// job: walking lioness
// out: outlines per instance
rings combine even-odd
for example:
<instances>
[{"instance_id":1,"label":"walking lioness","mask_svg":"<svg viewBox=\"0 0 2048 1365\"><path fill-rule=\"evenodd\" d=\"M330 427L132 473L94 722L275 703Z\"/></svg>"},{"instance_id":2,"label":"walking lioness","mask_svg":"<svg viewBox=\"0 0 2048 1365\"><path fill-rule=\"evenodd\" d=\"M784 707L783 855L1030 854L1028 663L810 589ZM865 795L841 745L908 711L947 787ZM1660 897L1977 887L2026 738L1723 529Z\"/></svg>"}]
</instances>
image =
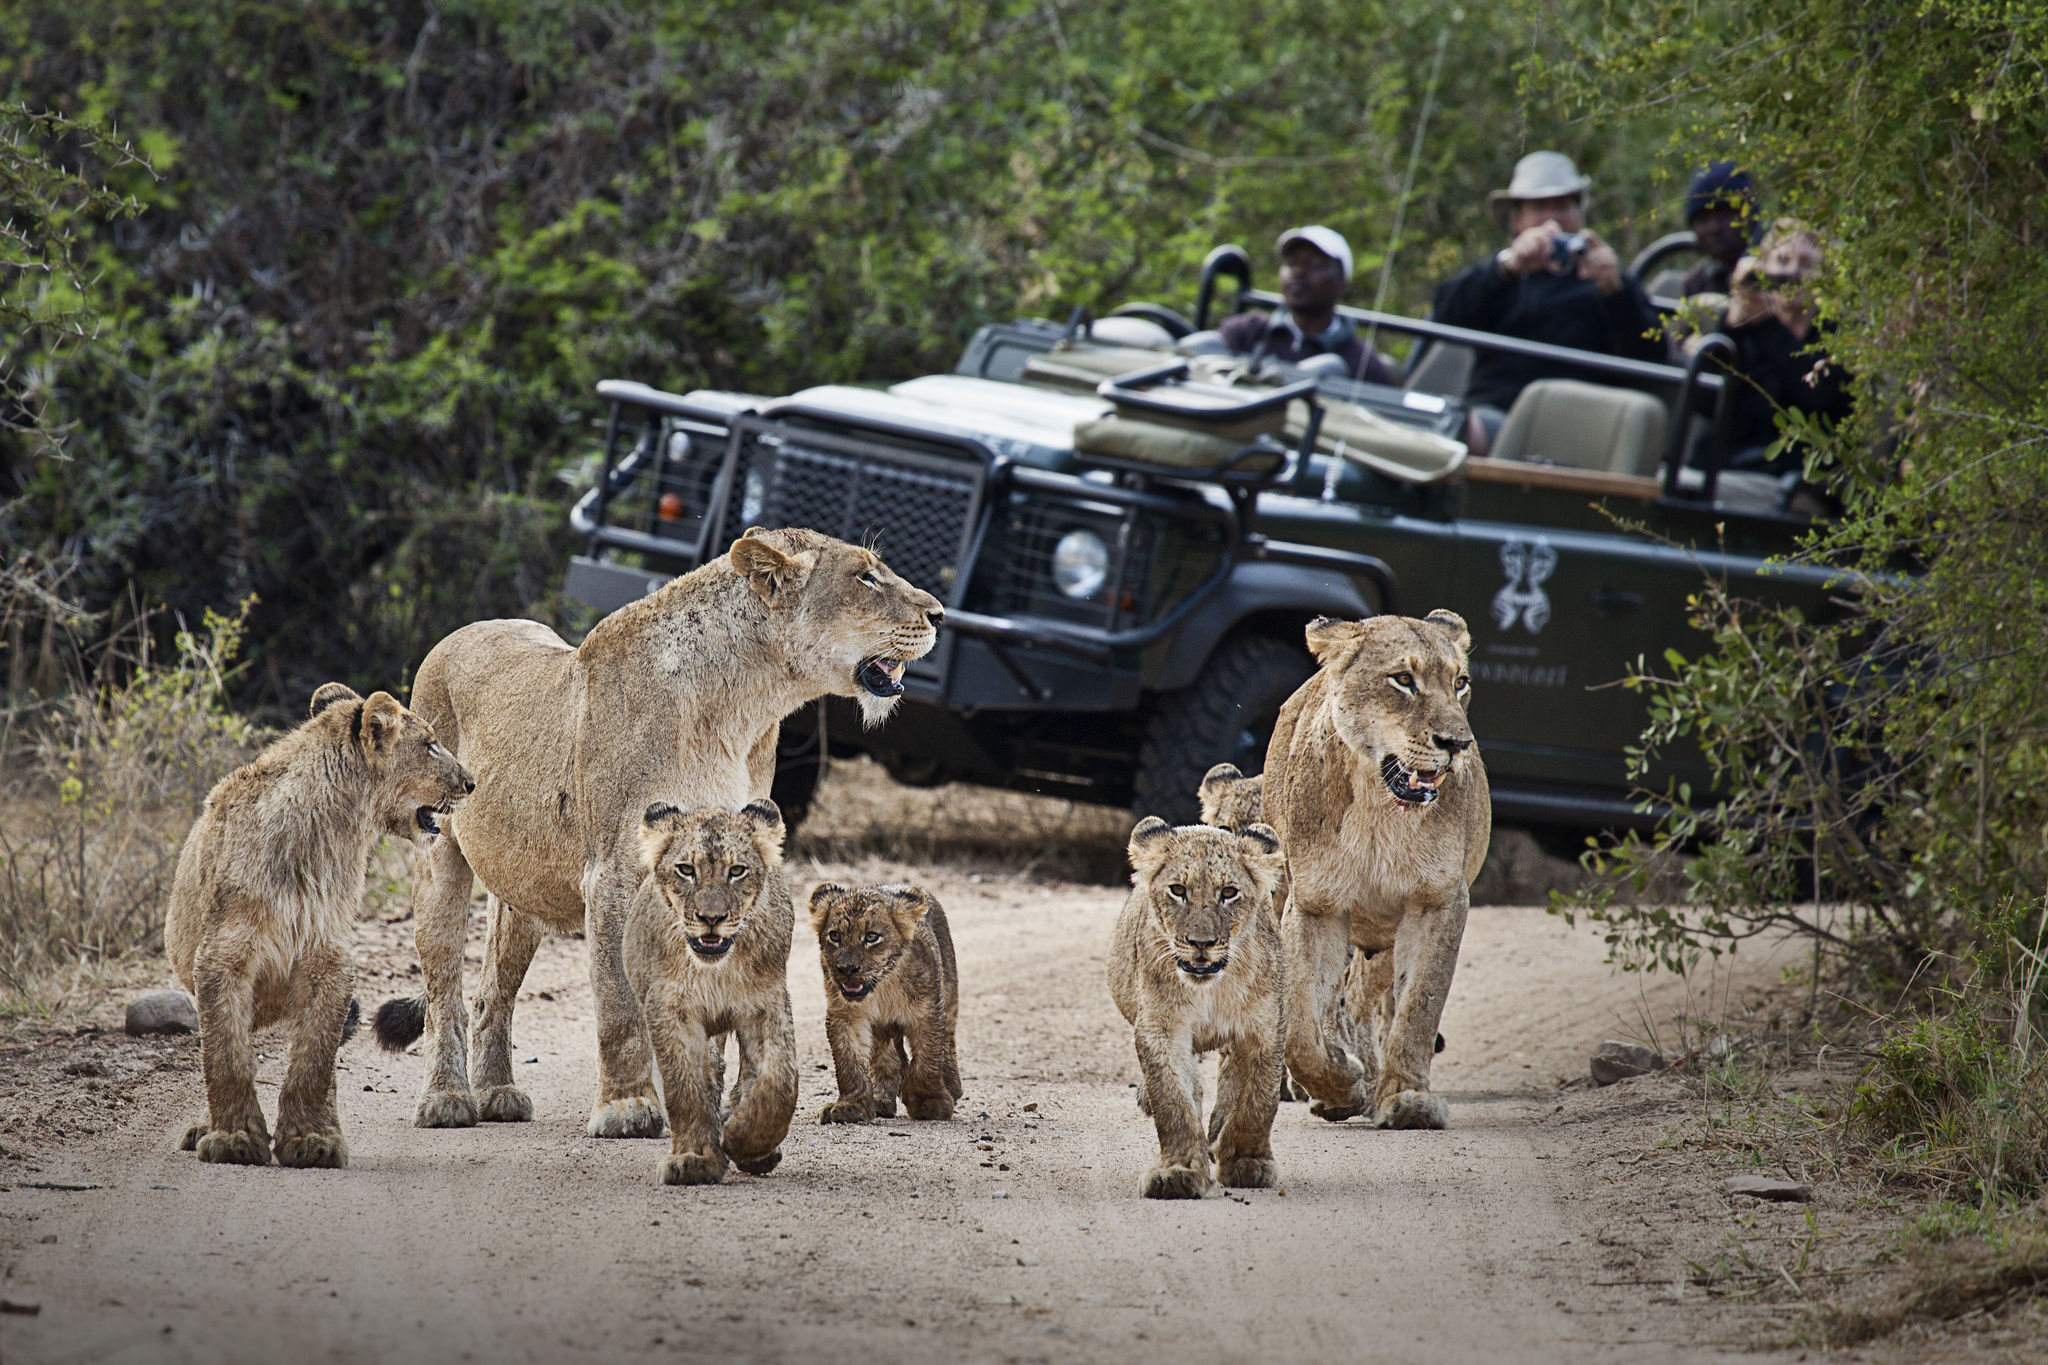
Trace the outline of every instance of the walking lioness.
<instances>
[{"instance_id":1,"label":"walking lioness","mask_svg":"<svg viewBox=\"0 0 2048 1365\"><path fill-rule=\"evenodd\" d=\"M165 924L165 944L175 972L197 1002L209 1119L187 1132L182 1146L209 1162L342 1168L348 1160L336 1109L335 1062L350 1004L352 969L349 939L363 887L367 854L381 833L395 829L431 838L475 783L424 722L383 691L365 700L341 683L328 683L313 693L311 718L215 785L180 854ZM257 1099L253 1031L290 1016L296 1022L289 1067L279 1095L277 1132L273 1142Z\"/></svg>"},{"instance_id":2,"label":"walking lioness","mask_svg":"<svg viewBox=\"0 0 2048 1365\"><path fill-rule=\"evenodd\" d=\"M416 862L415 935L426 991L415 1000L387 1002L376 1018L380 1043L401 1047L425 1031L430 1062L414 1121L424 1128L532 1118L531 1100L511 1079L510 1024L516 995L544 930L586 930L598 1034L599 1077L587 1131L596 1138L658 1136L664 1128L643 1022L623 961L625 914L642 881L641 816L654 803L736 810L769 792L780 720L824 694L854 697L871 724L886 718L902 690L903 665L931 650L943 611L937 599L896 577L872 551L806 530L752 530L720 557L604 618L575 649L536 621L477 622L447 637L423 660L414 689L414 705L477 776L478 787L444 840ZM474 880L489 893L490 927L467 1053L462 998L462 953Z\"/></svg>"}]
</instances>

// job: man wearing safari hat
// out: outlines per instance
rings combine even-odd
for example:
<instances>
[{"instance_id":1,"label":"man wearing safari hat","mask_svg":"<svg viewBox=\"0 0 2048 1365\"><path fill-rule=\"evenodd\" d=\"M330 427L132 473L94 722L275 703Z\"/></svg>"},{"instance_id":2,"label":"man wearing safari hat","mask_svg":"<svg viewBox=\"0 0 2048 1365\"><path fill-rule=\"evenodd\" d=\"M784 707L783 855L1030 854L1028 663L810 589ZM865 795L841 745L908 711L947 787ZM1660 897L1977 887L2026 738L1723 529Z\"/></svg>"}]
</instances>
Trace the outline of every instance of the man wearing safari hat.
<instances>
[{"instance_id":1,"label":"man wearing safari hat","mask_svg":"<svg viewBox=\"0 0 2048 1365\"><path fill-rule=\"evenodd\" d=\"M1388 385L1396 381L1383 357L1370 349L1349 321L1335 313L1354 263L1346 238L1329 227L1314 225L1288 230L1278 240L1280 286L1287 306L1269 314L1245 313L1226 319L1217 330L1232 351L1296 364L1319 355L1335 356L1350 376Z\"/></svg>"},{"instance_id":2,"label":"man wearing safari hat","mask_svg":"<svg viewBox=\"0 0 2048 1365\"><path fill-rule=\"evenodd\" d=\"M1666 359L1658 315L1634 277L1623 270L1615 251L1583 226L1589 181L1565 154L1540 150L1518 160L1508 187L1489 195L1489 208L1511 243L1492 258L1463 270L1436 290L1433 317L1442 323L1582 350L1652 361ZM1545 378L1598 379L1563 363L1481 351L1476 360L1466 395L1473 409L1467 435L1476 455L1488 448L1515 399L1529 382Z\"/></svg>"}]
</instances>

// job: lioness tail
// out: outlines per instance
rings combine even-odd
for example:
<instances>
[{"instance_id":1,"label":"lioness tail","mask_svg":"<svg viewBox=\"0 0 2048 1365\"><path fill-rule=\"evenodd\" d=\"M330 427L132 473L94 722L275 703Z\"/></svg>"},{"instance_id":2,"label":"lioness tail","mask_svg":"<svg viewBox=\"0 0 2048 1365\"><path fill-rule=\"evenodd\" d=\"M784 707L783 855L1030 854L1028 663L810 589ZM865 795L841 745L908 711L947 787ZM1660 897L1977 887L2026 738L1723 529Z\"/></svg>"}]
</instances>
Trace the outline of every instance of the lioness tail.
<instances>
[{"instance_id":1,"label":"lioness tail","mask_svg":"<svg viewBox=\"0 0 2048 1365\"><path fill-rule=\"evenodd\" d=\"M425 1000L422 996L389 999L378 1007L373 1020L372 1029L380 1046L386 1051L400 1052L424 1034L426 1018Z\"/></svg>"}]
</instances>

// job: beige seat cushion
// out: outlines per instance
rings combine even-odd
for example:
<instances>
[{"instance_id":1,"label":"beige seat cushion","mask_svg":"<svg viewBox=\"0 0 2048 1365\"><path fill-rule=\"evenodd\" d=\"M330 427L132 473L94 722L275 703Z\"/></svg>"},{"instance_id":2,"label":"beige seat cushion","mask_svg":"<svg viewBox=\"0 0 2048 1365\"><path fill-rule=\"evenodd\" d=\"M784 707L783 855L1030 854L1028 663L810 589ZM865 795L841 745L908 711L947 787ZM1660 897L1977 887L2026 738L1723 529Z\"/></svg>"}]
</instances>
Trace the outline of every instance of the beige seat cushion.
<instances>
[{"instance_id":1,"label":"beige seat cushion","mask_svg":"<svg viewBox=\"0 0 2048 1365\"><path fill-rule=\"evenodd\" d=\"M1464 443L1386 419L1359 405L1325 397L1321 400L1325 415L1318 431L1317 451L1339 455L1391 478L1414 483L1438 482L1456 473L1468 455ZM1298 445L1305 434L1309 414L1306 403L1297 400L1289 405L1285 439L1290 445Z\"/></svg>"},{"instance_id":2,"label":"beige seat cushion","mask_svg":"<svg viewBox=\"0 0 2048 1365\"><path fill-rule=\"evenodd\" d=\"M1256 433L1241 440L1169 422L1123 416L1113 416L1075 424L1074 441L1076 452L1114 457L1175 470L1214 470L1256 439ZM1256 455L1234 467L1237 471L1265 473L1279 467L1285 455L1278 451Z\"/></svg>"},{"instance_id":3,"label":"beige seat cushion","mask_svg":"<svg viewBox=\"0 0 2048 1365\"><path fill-rule=\"evenodd\" d=\"M1645 393L1570 380L1550 379L1531 382L1517 398L1489 454L1497 460L1520 460L1627 475L1653 476L1664 454L1666 406Z\"/></svg>"}]
</instances>

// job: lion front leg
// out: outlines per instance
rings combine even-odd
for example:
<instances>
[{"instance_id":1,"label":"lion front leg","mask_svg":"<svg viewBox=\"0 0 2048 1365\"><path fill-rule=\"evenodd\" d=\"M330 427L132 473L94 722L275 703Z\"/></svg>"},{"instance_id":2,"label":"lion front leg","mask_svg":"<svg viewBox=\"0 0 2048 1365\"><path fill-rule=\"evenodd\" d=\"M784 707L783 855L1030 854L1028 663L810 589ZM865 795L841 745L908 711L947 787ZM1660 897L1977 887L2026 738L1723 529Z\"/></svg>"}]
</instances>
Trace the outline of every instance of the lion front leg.
<instances>
[{"instance_id":1,"label":"lion front leg","mask_svg":"<svg viewBox=\"0 0 2048 1365\"><path fill-rule=\"evenodd\" d=\"M207 1163L267 1165L272 1157L270 1136L255 1090L256 1060L252 1034L254 1011L253 984L243 955L230 955L210 943L202 946L194 965L195 1002L200 1020L202 1066L209 1112L206 1130L187 1133L185 1145Z\"/></svg>"},{"instance_id":2,"label":"lion front leg","mask_svg":"<svg viewBox=\"0 0 2048 1365\"><path fill-rule=\"evenodd\" d=\"M954 1115L954 1088L957 1084L957 1064L953 1061L951 1032L944 1012L935 1001L924 1015L914 1023L908 1035L910 1061L901 1089L906 1113L914 1120L948 1120ZM952 1078L949 1082L949 1065L952 1069Z\"/></svg>"},{"instance_id":3,"label":"lion front leg","mask_svg":"<svg viewBox=\"0 0 2048 1365\"><path fill-rule=\"evenodd\" d=\"M353 982L353 969L345 948L330 944L307 954L294 968L289 990L289 1008L297 1022L287 1074L280 1092L278 1125L272 1148L278 1165L303 1168L345 1168L348 1156L337 1113L335 1059L340 1046Z\"/></svg>"},{"instance_id":4,"label":"lion front leg","mask_svg":"<svg viewBox=\"0 0 2048 1365\"><path fill-rule=\"evenodd\" d=\"M767 1175L781 1160L780 1145L789 1130L799 1096L793 1021L787 988L777 988L777 998L763 1012L741 1021L736 1030L743 1058L751 1060L754 1078L725 1123L721 1139L724 1150L744 1173L758 1176Z\"/></svg>"},{"instance_id":5,"label":"lion front leg","mask_svg":"<svg viewBox=\"0 0 2048 1365\"><path fill-rule=\"evenodd\" d=\"M586 1129L591 1138L660 1137L664 1128L662 1106L654 1085L653 1063L639 1001L627 976L624 959L624 937L629 908L639 880L637 866L613 866L607 863L594 866L585 878L586 932L593 997L597 1017L600 1071L598 1092Z\"/></svg>"},{"instance_id":6,"label":"lion front leg","mask_svg":"<svg viewBox=\"0 0 2048 1365\"><path fill-rule=\"evenodd\" d=\"M1223 1185L1241 1188L1269 1188L1278 1184L1278 1170L1271 1146L1271 1131L1278 1107L1284 1048L1275 1010L1274 1028L1262 1036L1239 1037L1222 1055L1217 1102L1211 1126L1218 1177Z\"/></svg>"},{"instance_id":7,"label":"lion front leg","mask_svg":"<svg viewBox=\"0 0 2048 1365\"><path fill-rule=\"evenodd\" d=\"M1461 883L1447 905L1411 911L1397 929L1389 984L1379 997L1374 1014L1376 1042L1381 1065L1373 1096L1373 1119L1379 1127L1441 1129L1448 1123L1448 1104L1430 1090L1430 1072L1437 1032L1457 962L1469 908L1468 890Z\"/></svg>"},{"instance_id":8,"label":"lion front leg","mask_svg":"<svg viewBox=\"0 0 2048 1365\"><path fill-rule=\"evenodd\" d=\"M1134 1032L1137 1053L1160 1147L1159 1161L1146 1174L1140 1191L1144 1197L1159 1199L1200 1199L1213 1185L1208 1148L1202 1134L1198 1105L1196 1061L1189 1038L1141 1023Z\"/></svg>"},{"instance_id":9,"label":"lion front leg","mask_svg":"<svg viewBox=\"0 0 2048 1365\"><path fill-rule=\"evenodd\" d=\"M822 1108L819 1117L820 1124L865 1123L874 1119L873 1080L868 1069L871 1047L870 1026L864 1014L852 1010L828 1009L826 1028L828 1044L833 1057L840 1098Z\"/></svg>"},{"instance_id":10,"label":"lion front leg","mask_svg":"<svg viewBox=\"0 0 2048 1365\"><path fill-rule=\"evenodd\" d=\"M663 1077L671 1152L657 1164L658 1182L673 1185L714 1184L722 1180L729 1161L719 1142L719 1093L713 1081L712 1042L700 1019L690 1016L676 993L657 990L647 1000L646 1017L651 1047Z\"/></svg>"},{"instance_id":11,"label":"lion front leg","mask_svg":"<svg viewBox=\"0 0 2048 1365\"><path fill-rule=\"evenodd\" d=\"M885 1028L875 1031L871 1053L872 1099L875 1116L882 1118L894 1117L910 1064L902 1031L892 1028Z\"/></svg>"},{"instance_id":12,"label":"lion front leg","mask_svg":"<svg viewBox=\"0 0 2048 1365\"><path fill-rule=\"evenodd\" d=\"M544 932L539 920L507 905L494 893L488 899L489 924L485 948L483 978L469 1017L472 1060L471 1081L480 1120L487 1122L524 1122L533 1119L532 1099L513 1083L510 1030L517 996Z\"/></svg>"},{"instance_id":13,"label":"lion front leg","mask_svg":"<svg viewBox=\"0 0 2048 1365\"><path fill-rule=\"evenodd\" d=\"M1296 900L1280 926L1285 952L1286 1017L1290 1022L1285 1041L1285 1067L1315 1100L1310 1112L1335 1123L1367 1111L1371 1099L1365 1076L1348 1055L1325 1036L1324 1019L1346 966L1349 948L1348 932L1343 916L1312 912Z\"/></svg>"}]
</instances>

